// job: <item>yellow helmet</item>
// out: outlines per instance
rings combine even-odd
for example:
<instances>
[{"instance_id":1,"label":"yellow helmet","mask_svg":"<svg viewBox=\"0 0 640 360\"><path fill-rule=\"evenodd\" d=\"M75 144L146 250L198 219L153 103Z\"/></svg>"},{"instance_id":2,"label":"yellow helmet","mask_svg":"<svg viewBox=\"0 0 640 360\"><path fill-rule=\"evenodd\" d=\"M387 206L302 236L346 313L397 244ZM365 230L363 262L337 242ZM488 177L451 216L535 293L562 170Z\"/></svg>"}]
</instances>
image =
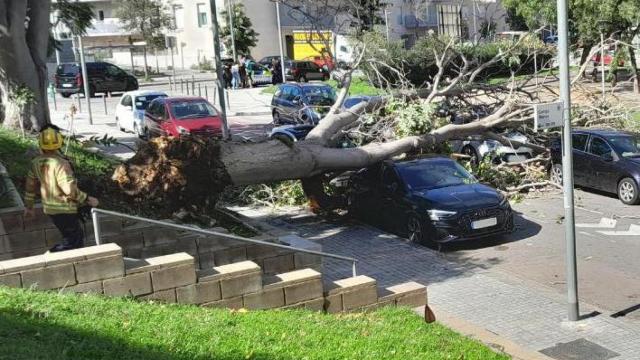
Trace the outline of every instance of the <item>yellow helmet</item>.
<instances>
[{"instance_id":1,"label":"yellow helmet","mask_svg":"<svg viewBox=\"0 0 640 360\"><path fill-rule=\"evenodd\" d=\"M61 148L63 143L63 138L59 131L52 128L46 128L40 132L39 137L39 145L42 150L57 150Z\"/></svg>"}]
</instances>

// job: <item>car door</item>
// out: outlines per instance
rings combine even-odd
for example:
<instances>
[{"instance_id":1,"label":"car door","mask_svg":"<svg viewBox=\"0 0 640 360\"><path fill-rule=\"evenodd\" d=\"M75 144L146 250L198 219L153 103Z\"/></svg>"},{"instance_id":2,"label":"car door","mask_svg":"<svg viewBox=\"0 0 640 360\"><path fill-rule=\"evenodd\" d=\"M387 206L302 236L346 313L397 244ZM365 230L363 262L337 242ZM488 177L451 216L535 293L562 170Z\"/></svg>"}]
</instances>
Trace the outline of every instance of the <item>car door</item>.
<instances>
[{"instance_id":1,"label":"car door","mask_svg":"<svg viewBox=\"0 0 640 360\"><path fill-rule=\"evenodd\" d=\"M291 96L292 87L288 85L280 85L280 93L275 100L276 108L280 115L281 121L291 121L291 109L292 105L290 100Z\"/></svg>"},{"instance_id":2,"label":"car door","mask_svg":"<svg viewBox=\"0 0 640 360\"><path fill-rule=\"evenodd\" d=\"M308 73L307 79L312 80L322 80L323 78L323 74L320 67L316 64L312 62L308 62L307 65Z\"/></svg>"},{"instance_id":3,"label":"car door","mask_svg":"<svg viewBox=\"0 0 640 360\"><path fill-rule=\"evenodd\" d=\"M150 137L154 137L163 135L163 131L161 127L161 119L163 112L164 107L162 101L153 101L149 106L148 110L145 113L145 125Z\"/></svg>"},{"instance_id":4,"label":"car door","mask_svg":"<svg viewBox=\"0 0 640 360\"><path fill-rule=\"evenodd\" d=\"M596 136L591 136L587 155L589 164L588 171L589 171L587 183L589 187L600 190L615 193L617 189L617 163L615 160L615 155L609 144L602 137Z\"/></svg>"},{"instance_id":5,"label":"car door","mask_svg":"<svg viewBox=\"0 0 640 360\"><path fill-rule=\"evenodd\" d=\"M380 199L381 207L380 212L382 223L389 229L393 231L404 229L404 223L406 216L406 208L405 199L406 191L403 183L394 166L390 164L384 164L381 176Z\"/></svg>"},{"instance_id":6,"label":"car door","mask_svg":"<svg viewBox=\"0 0 640 360\"><path fill-rule=\"evenodd\" d=\"M87 72L89 75L89 84L94 88L96 92L105 92L110 86L110 82L106 74L106 68L104 63L91 63L87 65Z\"/></svg>"},{"instance_id":7,"label":"car door","mask_svg":"<svg viewBox=\"0 0 640 360\"><path fill-rule=\"evenodd\" d=\"M105 64L105 77L107 80L108 87L104 90L109 92L118 91L122 91L126 90L126 80L124 71L113 65L109 64Z\"/></svg>"},{"instance_id":8,"label":"car door","mask_svg":"<svg viewBox=\"0 0 640 360\"><path fill-rule=\"evenodd\" d=\"M163 135L169 135L176 136L180 135L176 132L176 127L169 115L168 110L168 105L164 103L161 103L161 107L158 111L158 118L160 122L160 126Z\"/></svg>"},{"instance_id":9,"label":"car door","mask_svg":"<svg viewBox=\"0 0 640 360\"><path fill-rule=\"evenodd\" d=\"M574 179L574 183L579 186L588 186L589 172L590 165L589 160L589 156L586 151L589 138L588 134L577 133L579 134L572 134L573 157Z\"/></svg>"},{"instance_id":10,"label":"car door","mask_svg":"<svg viewBox=\"0 0 640 360\"><path fill-rule=\"evenodd\" d=\"M291 89L289 94L287 104L288 108L289 120L294 123L297 123L301 115L301 111L305 106L302 101L302 91L300 87L296 86L291 86L290 89Z\"/></svg>"},{"instance_id":11,"label":"car door","mask_svg":"<svg viewBox=\"0 0 640 360\"><path fill-rule=\"evenodd\" d=\"M116 111L116 116L119 122L120 126L125 129L133 131L133 100L131 95L124 95L121 99L117 106Z\"/></svg>"}]
</instances>

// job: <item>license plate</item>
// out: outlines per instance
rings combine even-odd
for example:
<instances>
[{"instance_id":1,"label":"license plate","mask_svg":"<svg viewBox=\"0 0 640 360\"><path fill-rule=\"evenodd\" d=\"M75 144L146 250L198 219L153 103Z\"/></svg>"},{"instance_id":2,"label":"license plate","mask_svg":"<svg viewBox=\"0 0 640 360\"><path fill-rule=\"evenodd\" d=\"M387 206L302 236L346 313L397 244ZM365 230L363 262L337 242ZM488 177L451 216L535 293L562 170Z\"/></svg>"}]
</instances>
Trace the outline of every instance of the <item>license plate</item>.
<instances>
[{"instance_id":1,"label":"license plate","mask_svg":"<svg viewBox=\"0 0 640 360\"><path fill-rule=\"evenodd\" d=\"M66 88L70 88L74 85L72 84L62 84L62 87Z\"/></svg>"},{"instance_id":2,"label":"license plate","mask_svg":"<svg viewBox=\"0 0 640 360\"><path fill-rule=\"evenodd\" d=\"M471 224L472 229L480 229L489 227L497 225L497 218L488 218L486 219L485 219L474 221Z\"/></svg>"}]
</instances>

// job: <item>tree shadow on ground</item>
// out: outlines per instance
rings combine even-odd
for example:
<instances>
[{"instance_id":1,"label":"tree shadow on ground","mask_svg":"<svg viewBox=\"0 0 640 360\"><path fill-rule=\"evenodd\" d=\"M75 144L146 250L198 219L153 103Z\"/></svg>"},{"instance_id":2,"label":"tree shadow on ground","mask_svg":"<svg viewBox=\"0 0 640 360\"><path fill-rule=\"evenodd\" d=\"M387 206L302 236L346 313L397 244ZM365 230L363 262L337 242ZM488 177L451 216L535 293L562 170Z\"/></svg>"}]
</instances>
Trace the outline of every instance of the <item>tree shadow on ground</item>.
<instances>
[{"instance_id":1,"label":"tree shadow on ground","mask_svg":"<svg viewBox=\"0 0 640 360\"><path fill-rule=\"evenodd\" d=\"M6 311L0 311L0 359L25 360L88 359L103 359L150 360L177 360L210 359L222 360L245 359L246 354L240 352L236 354L198 353L181 348L179 344L147 345L136 343L135 334L125 335L120 338L99 335L97 331L80 330L61 325L48 320L46 314L26 311ZM261 351L255 348L251 359L289 359L280 354Z\"/></svg>"},{"instance_id":2,"label":"tree shadow on ground","mask_svg":"<svg viewBox=\"0 0 640 360\"><path fill-rule=\"evenodd\" d=\"M440 252L422 245L409 243L403 238L383 231L370 225L357 222L345 217L330 219L315 215L306 210L299 209L286 212L260 215L256 218L281 230L294 232L301 236L322 244L322 252L357 258L357 275L367 275L376 279L381 286L388 286L407 281L415 281L425 284L429 284L463 276L472 276L475 272L486 270L502 262L501 258L479 259L468 256L458 256L454 251ZM466 245L469 249L500 245L525 239L540 232L541 226L518 215L516 221L517 231L510 235L483 241L473 240ZM323 258L323 276L330 281L352 276L351 263L329 258Z\"/></svg>"}]
</instances>

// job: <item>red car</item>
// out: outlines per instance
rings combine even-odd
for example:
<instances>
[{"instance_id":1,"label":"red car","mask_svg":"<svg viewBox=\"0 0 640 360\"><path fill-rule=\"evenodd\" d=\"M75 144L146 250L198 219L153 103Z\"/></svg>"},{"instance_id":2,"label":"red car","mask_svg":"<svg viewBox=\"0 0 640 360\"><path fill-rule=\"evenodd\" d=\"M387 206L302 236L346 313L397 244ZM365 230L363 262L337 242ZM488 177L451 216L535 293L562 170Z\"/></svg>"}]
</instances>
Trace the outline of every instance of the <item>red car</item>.
<instances>
[{"instance_id":1,"label":"red car","mask_svg":"<svg viewBox=\"0 0 640 360\"><path fill-rule=\"evenodd\" d=\"M613 50L607 50L609 51L605 51L604 58L604 65L606 66L610 66L615 54ZM599 52L591 58L594 63L594 66L600 66L600 63L601 53ZM624 66L624 61L625 60L621 59L618 62L618 66L620 67Z\"/></svg>"},{"instance_id":2,"label":"red car","mask_svg":"<svg viewBox=\"0 0 640 360\"><path fill-rule=\"evenodd\" d=\"M334 69L334 64L332 59L328 56L323 57L318 55L319 56L313 56L305 58L306 61L311 61L315 63L318 67L323 68L326 70L330 71Z\"/></svg>"},{"instance_id":3,"label":"red car","mask_svg":"<svg viewBox=\"0 0 640 360\"><path fill-rule=\"evenodd\" d=\"M198 97L168 97L166 98L159 98L152 101L146 111L144 116L145 134L147 138L158 136L177 136L190 134L208 136L217 136L221 135L222 123L217 110L205 99Z\"/></svg>"}]
</instances>

